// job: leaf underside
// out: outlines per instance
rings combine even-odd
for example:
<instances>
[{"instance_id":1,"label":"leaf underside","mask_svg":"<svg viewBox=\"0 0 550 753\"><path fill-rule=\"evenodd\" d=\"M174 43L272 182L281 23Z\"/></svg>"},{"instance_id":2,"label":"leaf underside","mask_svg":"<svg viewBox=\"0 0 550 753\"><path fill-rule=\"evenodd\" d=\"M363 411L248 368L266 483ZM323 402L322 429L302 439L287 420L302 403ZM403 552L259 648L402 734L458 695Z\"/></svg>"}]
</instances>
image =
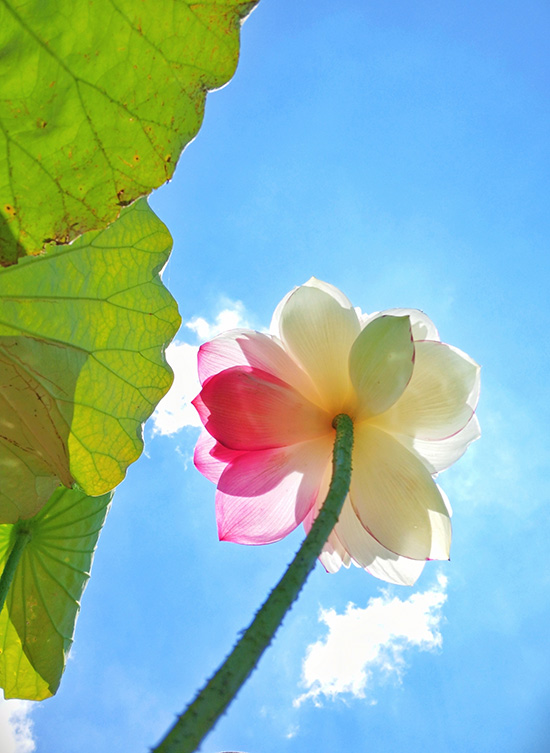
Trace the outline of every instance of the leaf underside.
<instances>
[{"instance_id":1,"label":"leaf underside","mask_svg":"<svg viewBox=\"0 0 550 753\"><path fill-rule=\"evenodd\" d=\"M179 0L98 0L78 4L70 0L0 0L0 47L3 56L0 90L0 265L14 264L20 256L39 253L47 243L67 243L87 231L103 227L117 218L121 208L170 179L182 149L196 134L202 122L206 92L224 85L233 75L238 61L240 23L258 1L218 0L214 3Z\"/></svg>"},{"instance_id":2,"label":"leaf underside","mask_svg":"<svg viewBox=\"0 0 550 753\"><path fill-rule=\"evenodd\" d=\"M0 686L4 688L5 697L32 700L42 700L54 694L58 688L72 642L81 597L89 577L95 547L108 510L112 493L91 498L79 490L59 487L52 495L46 506L26 524L33 534L25 548L0 617ZM15 533L13 524L0 525L0 572L4 568Z\"/></svg>"},{"instance_id":3,"label":"leaf underside","mask_svg":"<svg viewBox=\"0 0 550 753\"><path fill-rule=\"evenodd\" d=\"M176 304L158 276L169 256L172 237L143 199L124 210L120 218L107 229L86 234L68 246L58 246L42 257L27 257L0 273L0 523L9 523L32 516L43 506L60 482L69 488L75 481L88 495L101 495L115 487L124 477L127 466L138 458L143 448L142 425L172 383L172 373L165 360L163 351L181 324Z\"/></svg>"}]
</instances>

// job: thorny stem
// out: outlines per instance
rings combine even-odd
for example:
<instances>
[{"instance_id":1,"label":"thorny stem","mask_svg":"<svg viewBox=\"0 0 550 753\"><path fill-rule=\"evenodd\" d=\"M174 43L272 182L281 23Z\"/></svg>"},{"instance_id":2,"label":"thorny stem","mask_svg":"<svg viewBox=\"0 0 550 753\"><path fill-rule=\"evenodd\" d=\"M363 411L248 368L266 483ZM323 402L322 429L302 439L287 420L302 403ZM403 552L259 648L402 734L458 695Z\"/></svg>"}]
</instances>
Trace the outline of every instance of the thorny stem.
<instances>
[{"instance_id":1,"label":"thorny stem","mask_svg":"<svg viewBox=\"0 0 550 753\"><path fill-rule=\"evenodd\" d=\"M271 642L286 613L299 594L322 549L337 521L350 486L353 439L353 422L347 414L338 414L332 423L336 433L333 455L333 474L326 500L310 531L286 572L258 612L250 625L225 661L175 723L164 738L151 753L193 753L227 708L255 667L264 651Z\"/></svg>"}]
</instances>

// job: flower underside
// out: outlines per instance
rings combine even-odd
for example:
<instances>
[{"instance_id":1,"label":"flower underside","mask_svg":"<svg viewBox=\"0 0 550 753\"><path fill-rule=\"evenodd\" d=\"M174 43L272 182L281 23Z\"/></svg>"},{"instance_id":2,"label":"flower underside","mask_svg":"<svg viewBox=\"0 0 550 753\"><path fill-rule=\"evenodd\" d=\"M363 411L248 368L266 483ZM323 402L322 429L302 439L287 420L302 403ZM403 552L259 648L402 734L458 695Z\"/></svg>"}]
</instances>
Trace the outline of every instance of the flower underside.
<instances>
[{"instance_id":1,"label":"flower underside","mask_svg":"<svg viewBox=\"0 0 550 753\"><path fill-rule=\"evenodd\" d=\"M199 374L203 390L194 401L205 429L196 447L195 462L200 471L217 484L216 511L220 539L249 544L264 544L279 540L301 523L309 530L325 498L330 480L334 417L343 412L352 418L355 428L351 484L341 515L319 558L330 573L352 562L388 582L411 584L416 580L426 559L448 559L451 537L450 506L432 476L452 464L479 435L479 426L474 413L479 394L479 367L464 352L442 343L432 322L420 311L399 309L363 317L335 287L313 279L288 294L275 311L270 335L244 330L232 330L203 345L199 352Z\"/></svg>"}]
</instances>

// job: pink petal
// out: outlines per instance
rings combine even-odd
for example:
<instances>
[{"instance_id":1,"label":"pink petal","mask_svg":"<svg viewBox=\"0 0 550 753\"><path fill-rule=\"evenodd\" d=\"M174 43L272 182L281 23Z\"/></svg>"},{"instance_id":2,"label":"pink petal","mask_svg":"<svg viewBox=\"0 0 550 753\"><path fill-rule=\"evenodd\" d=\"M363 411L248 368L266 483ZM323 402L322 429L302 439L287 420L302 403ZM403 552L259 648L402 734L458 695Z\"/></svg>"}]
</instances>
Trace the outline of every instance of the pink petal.
<instances>
[{"instance_id":1,"label":"pink petal","mask_svg":"<svg viewBox=\"0 0 550 753\"><path fill-rule=\"evenodd\" d=\"M273 375L292 386L313 402L318 402L318 395L310 378L287 353L279 340L272 336L248 330L237 329L225 333L202 345L199 350L198 359L198 368L201 385L210 377L224 370L237 366L250 366Z\"/></svg>"},{"instance_id":2,"label":"pink petal","mask_svg":"<svg viewBox=\"0 0 550 753\"><path fill-rule=\"evenodd\" d=\"M333 433L331 426L332 417L310 402L288 384L269 373L247 366L237 366L223 371L207 380L200 394L193 402L208 432L226 447L235 450L261 450L287 446Z\"/></svg>"},{"instance_id":3,"label":"pink petal","mask_svg":"<svg viewBox=\"0 0 550 753\"><path fill-rule=\"evenodd\" d=\"M216 512L220 539L243 544L264 544L278 541L292 531L305 518L314 502L326 467L330 462L332 447L331 436L287 447L243 453L226 467L220 478L216 498Z\"/></svg>"},{"instance_id":4,"label":"pink petal","mask_svg":"<svg viewBox=\"0 0 550 753\"><path fill-rule=\"evenodd\" d=\"M234 460L243 453L242 452L229 449L220 444L205 430L203 430L197 442L194 453L194 463L199 472L212 482L217 484L219 479L229 462Z\"/></svg>"}]
</instances>

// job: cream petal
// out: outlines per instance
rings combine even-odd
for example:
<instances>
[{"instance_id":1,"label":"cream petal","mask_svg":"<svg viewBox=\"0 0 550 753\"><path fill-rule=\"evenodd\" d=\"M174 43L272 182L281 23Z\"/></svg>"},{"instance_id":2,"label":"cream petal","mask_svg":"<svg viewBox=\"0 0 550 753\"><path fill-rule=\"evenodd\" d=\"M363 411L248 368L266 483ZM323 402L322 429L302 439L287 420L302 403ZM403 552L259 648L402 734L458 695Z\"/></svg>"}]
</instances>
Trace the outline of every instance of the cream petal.
<instances>
[{"instance_id":1,"label":"cream petal","mask_svg":"<svg viewBox=\"0 0 550 753\"><path fill-rule=\"evenodd\" d=\"M354 561L361 567L367 570L371 575L387 582L402 585L413 585L420 575L424 566L424 560L414 560L397 555L384 547L369 534L357 517L350 502L348 497L340 515L335 531L338 539Z\"/></svg>"},{"instance_id":2,"label":"cream petal","mask_svg":"<svg viewBox=\"0 0 550 753\"><path fill-rule=\"evenodd\" d=\"M439 341L440 339L438 331L435 325L429 317L422 311L417 309L399 308L394 308L370 314L365 314L359 317L363 328L373 320L381 316L387 315L399 317L402 316L408 316L410 320L413 337L415 341L428 340Z\"/></svg>"},{"instance_id":3,"label":"cream petal","mask_svg":"<svg viewBox=\"0 0 550 753\"><path fill-rule=\"evenodd\" d=\"M413 373L415 350L408 317L381 316L372 321L358 336L352 346L349 357L349 373L358 398L358 407L355 417L357 421L385 412L401 397Z\"/></svg>"},{"instance_id":4,"label":"cream petal","mask_svg":"<svg viewBox=\"0 0 550 753\"><path fill-rule=\"evenodd\" d=\"M235 329L222 334L200 347L198 357L198 368L201 385L210 377L226 369L240 365L253 367L269 373L288 383L313 402L319 402L319 396L310 378L289 355L278 338L251 330Z\"/></svg>"},{"instance_id":5,"label":"cream petal","mask_svg":"<svg viewBox=\"0 0 550 753\"><path fill-rule=\"evenodd\" d=\"M375 424L395 434L405 434L422 440L436 440L450 437L465 427L472 417L479 398L480 368L471 358L457 348L437 342L426 341L415 343L415 363L412 378L400 399L387 411L374 419Z\"/></svg>"},{"instance_id":6,"label":"cream petal","mask_svg":"<svg viewBox=\"0 0 550 753\"><path fill-rule=\"evenodd\" d=\"M301 287L314 287L327 293L340 303L345 308L352 308L352 305L347 296L335 286L320 280L314 277L312 277L301 286L297 286L287 293L277 306L272 317L270 325L270 333L276 336L280 336L280 321L281 313L286 303L292 294ZM356 312L360 315L360 309L356 308Z\"/></svg>"},{"instance_id":7,"label":"cream petal","mask_svg":"<svg viewBox=\"0 0 550 753\"><path fill-rule=\"evenodd\" d=\"M353 470L350 491L351 502L355 513L366 530L387 549L402 556L418 560L429 559L448 559L451 539L451 527L447 509L436 485L427 470L418 459L390 435L366 423L356 424L353 457Z\"/></svg>"},{"instance_id":8,"label":"cream petal","mask_svg":"<svg viewBox=\"0 0 550 753\"><path fill-rule=\"evenodd\" d=\"M288 298L281 309L278 323L281 337L285 348L310 376L322 399L322 405L332 416L347 409L347 405L353 393L348 370L348 358L351 347L360 331L360 327L356 312L351 305L344 307L342 293L337 297L327 285L316 282L315 286L309 285L298 287Z\"/></svg>"},{"instance_id":9,"label":"cream petal","mask_svg":"<svg viewBox=\"0 0 550 753\"><path fill-rule=\"evenodd\" d=\"M437 487L440 494L442 498L448 513L449 517L452 517L453 511L452 512L452 507L449 499L447 495L440 485L438 484L437 483Z\"/></svg>"},{"instance_id":10,"label":"cream petal","mask_svg":"<svg viewBox=\"0 0 550 753\"><path fill-rule=\"evenodd\" d=\"M431 474L439 473L454 464L465 452L469 445L480 437L481 433L478 419L475 413L464 428L452 436L439 440L424 440L401 434L392 434L396 439L419 458Z\"/></svg>"}]
</instances>

